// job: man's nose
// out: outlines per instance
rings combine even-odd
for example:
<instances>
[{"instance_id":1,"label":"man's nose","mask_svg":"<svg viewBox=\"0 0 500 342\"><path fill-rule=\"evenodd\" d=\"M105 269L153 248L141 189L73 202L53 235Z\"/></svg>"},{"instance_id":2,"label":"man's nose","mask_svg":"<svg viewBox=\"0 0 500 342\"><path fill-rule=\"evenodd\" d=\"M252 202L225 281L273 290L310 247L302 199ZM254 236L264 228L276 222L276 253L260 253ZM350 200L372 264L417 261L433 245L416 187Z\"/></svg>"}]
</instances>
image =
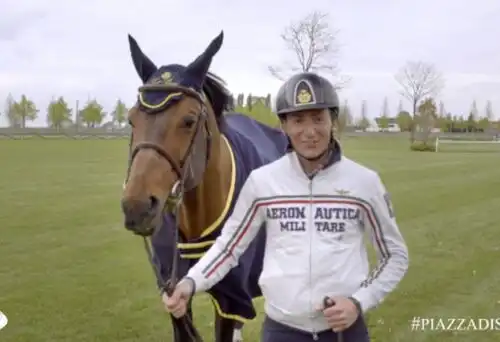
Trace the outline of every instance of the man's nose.
<instances>
[{"instance_id":1,"label":"man's nose","mask_svg":"<svg viewBox=\"0 0 500 342\"><path fill-rule=\"evenodd\" d=\"M316 133L316 129L312 126L307 126L306 128L305 126L304 133L306 137L314 137Z\"/></svg>"},{"instance_id":2,"label":"man's nose","mask_svg":"<svg viewBox=\"0 0 500 342\"><path fill-rule=\"evenodd\" d=\"M121 202L122 210L124 214L125 218L125 227L130 230L134 231L144 224L146 220L150 220L154 218L158 213L159 201L155 196L151 196L143 198L124 198Z\"/></svg>"}]
</instances>

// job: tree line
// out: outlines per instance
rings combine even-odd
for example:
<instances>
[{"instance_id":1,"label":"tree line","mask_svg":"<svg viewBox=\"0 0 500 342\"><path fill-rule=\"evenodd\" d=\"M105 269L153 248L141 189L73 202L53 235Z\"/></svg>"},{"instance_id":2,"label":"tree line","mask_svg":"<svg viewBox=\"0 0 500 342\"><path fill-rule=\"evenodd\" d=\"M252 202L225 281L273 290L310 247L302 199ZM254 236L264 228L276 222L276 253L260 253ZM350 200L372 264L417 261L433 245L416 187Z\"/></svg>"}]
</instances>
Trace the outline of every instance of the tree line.
<instances>
[{"instance_id":1,"label":"tree line","mask_svg":"<svg viewBox=\"0 0 500 342\"><path fill-rule=\"evenodd\" d=\"M483 132L490 128L500 129L500 121L495 121L491 100L487 102L484 112L481 116L474 99L467 115L457 115L446 111L443 101L437 105L433 97L428 97L417 103L416 111L414 115L403 108L402 100L400 101L395 116L391 116L387 96L383 102L382 108L375 120L379 128L384 130L389 128L391 123L396 123L402 132L411 132L414 128L420 130L436 128L443 132ZM235 102L237 111L249 114L259 120L274 126L278 124L277 116L272 112L271 95L259 96L247 95L239 93ZM360 114L356 115L351 109L348 100L344 100L339 109L339 119L337 123L337 129L341 131L348 128L366 131L372 124L368 112L366 99L362 101Z\"/></svg>"},{"instance_id":2,"label":"tree line","mask_svg":"<svg viewBox=\"0 0 500 342\"><path fill-rule=\"evenodd\" d=\"M398 125L402 131L411 131L413 126L417 126L424 115L430 115L433 128L438 128L443 132L479 132L487 130L489 128L498 128L499 122L495 120L491 101L487 101L483 114L478 111L476 100L472 102L470 109L467 114L454 115L446 110L442 100L437 106L435 99L430 96L417 103L415 115L403 109L401 100L398 107L397 115L393 118L390 117L388 107L387 98L385 98L380 115L377 119L378 126L383 129L388 128L392 118Z\"/></svg>"},{"instance_id":3,"label":"tree line","mask_svg":"<svg viewBox=\"0 0 500 342\"><path fill-rule=\"evenodd\" d=\"M114 109L108 114L103 107L96 99L89 99L80 110L78 107L78 102L76 108L71 108L63 96L52 99L45 110L45 115L47 126L58 130L63 128L76 127L85 127L92 128L101 126L108 117L113 127L121 128L127 119L128 108L122 100L118 99L115 104ZM41 111L37 106L34 101L24 94L18 99L14 99L10 93L6 100L4 111L0 115L5 115L10 127L19 128L25 128L27 123L36 120L39 116Z\"/></svg>"},{"instance_id":4,"label":"tree line","mask_svg":"<svg viewBox=\"0 0 500 342\"><path fill-rule=\"evenodd\" d=\"M445 110L445 104L441 101L438 106L434 99L430 97L418 102L415 115L404 109L401 100L395 116L391 116L387 97L385 96L381 110L375 120L380 129L387 130L393 122L402 130L410 132L415 128L428 130L434 128L438 128L443 132L470 132L485 131L490 128L500 129L500 123L494 121L494 116L491 101L487 102L483 115L479 113L476 102L472 102L468 115L455 115ZM81 109L71 108L66 100L61 96L52 100L45 110L47 126L56 129L75 127L84 127L91 128L98 127L105 123L110 123L113 128L122 128L126 122L128 109L122 100L118 99L113 109L108 115L96 99L89 99ZM233 100L234 110L251 116L260 121L274 127L278 126L279 122L272 110L271 93L264 96L257 96L250 94L239 93ZM11 127L25 128L27 122L35 120L40 115L40 111L34 102L24 94L16 101L10 94L6 101L4 113ZM353 113L347 100L340 105L339 116L336 129L341 132L347 128L366 131L372 124L367 111L367 101L363 100L361 104L361 111L357 115Z\"/></svg>"}]
</instances>

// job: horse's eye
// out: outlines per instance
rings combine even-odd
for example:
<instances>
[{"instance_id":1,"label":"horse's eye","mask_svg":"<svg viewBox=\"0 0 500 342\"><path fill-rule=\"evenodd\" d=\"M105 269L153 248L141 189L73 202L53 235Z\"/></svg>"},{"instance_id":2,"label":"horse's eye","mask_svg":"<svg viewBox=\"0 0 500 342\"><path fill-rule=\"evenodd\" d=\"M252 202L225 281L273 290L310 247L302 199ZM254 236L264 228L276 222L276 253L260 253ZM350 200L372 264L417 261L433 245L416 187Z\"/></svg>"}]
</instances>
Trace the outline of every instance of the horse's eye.
<instances>
[{"instance_id":1,"label":"horse's eye","mask_svg":"<svg viewBox=\"0 0 500 342\"><path fill-rule=\"evenodd\" d=\"M184 118L182 123L183 127L188 128L190 128L195 124L196 120L194 117L190 116Z\"/></svg>"}]
</instances>

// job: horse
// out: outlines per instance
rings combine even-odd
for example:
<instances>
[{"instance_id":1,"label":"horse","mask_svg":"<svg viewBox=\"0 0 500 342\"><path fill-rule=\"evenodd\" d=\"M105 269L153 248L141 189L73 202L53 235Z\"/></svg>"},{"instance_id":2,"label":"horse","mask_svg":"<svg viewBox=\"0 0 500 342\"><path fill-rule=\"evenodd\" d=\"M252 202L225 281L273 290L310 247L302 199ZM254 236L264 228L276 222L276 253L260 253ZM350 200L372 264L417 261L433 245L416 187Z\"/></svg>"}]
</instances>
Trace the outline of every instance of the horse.
<instances>
[{"instance_id":1,"label":"horse","mask_svg":"<svg viewBox=\"0 0 500 342\"><path fill-rule=\"evenodd\" d=\"M241 188L252 171L283 156L287 151L288 139L282 130L265 125L241 113L234 112L234 102L224 80L209 70L213 58L222 46L224 34L223 30L198 57L186 66L179 64L171 64L157 67L141 49L135 39L129 34L129 46L134 67L142 82L138 92L138 100L128 113L131 130L128 167L121 203L125 228L143 237L150 262L153 266L159 289L171 294L176 283L215 241L227 219L231 214ZM266 238L265 228L258 235L233 269L222 280L208 291L215 310L215 342L230 342L237 341L244 323L257 317L252 300L262 295L258 282L262 268ZM175 342L188 342L203 341L192 321L193 314L190 302L188 312L183 318L177 319L171 315Z\"/></svg>"}]
</instances>

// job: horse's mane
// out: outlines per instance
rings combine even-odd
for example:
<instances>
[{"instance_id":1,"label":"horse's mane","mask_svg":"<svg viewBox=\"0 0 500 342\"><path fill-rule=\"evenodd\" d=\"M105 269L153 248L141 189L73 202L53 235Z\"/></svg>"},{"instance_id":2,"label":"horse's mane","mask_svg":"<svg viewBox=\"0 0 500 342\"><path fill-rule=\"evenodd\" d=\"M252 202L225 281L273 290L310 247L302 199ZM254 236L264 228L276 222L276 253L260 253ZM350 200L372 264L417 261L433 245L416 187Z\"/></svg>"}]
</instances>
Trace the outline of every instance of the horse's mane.
<instances>
[{"instance_id":1,"label":"horse's mane","mask_svg":"<svg viewBox=\"0 0 500 342\"><path fill-rule=\"evenodd\" d=\"M230 111L234 110L234 100L232 95L226 86L226 82L222 78L211 72L208 72L204 83L203 90L206 94L214 112L216 119L217 124L220 129L224 122L224 114L226 111Z\"/></svg>"}]
</instances>

